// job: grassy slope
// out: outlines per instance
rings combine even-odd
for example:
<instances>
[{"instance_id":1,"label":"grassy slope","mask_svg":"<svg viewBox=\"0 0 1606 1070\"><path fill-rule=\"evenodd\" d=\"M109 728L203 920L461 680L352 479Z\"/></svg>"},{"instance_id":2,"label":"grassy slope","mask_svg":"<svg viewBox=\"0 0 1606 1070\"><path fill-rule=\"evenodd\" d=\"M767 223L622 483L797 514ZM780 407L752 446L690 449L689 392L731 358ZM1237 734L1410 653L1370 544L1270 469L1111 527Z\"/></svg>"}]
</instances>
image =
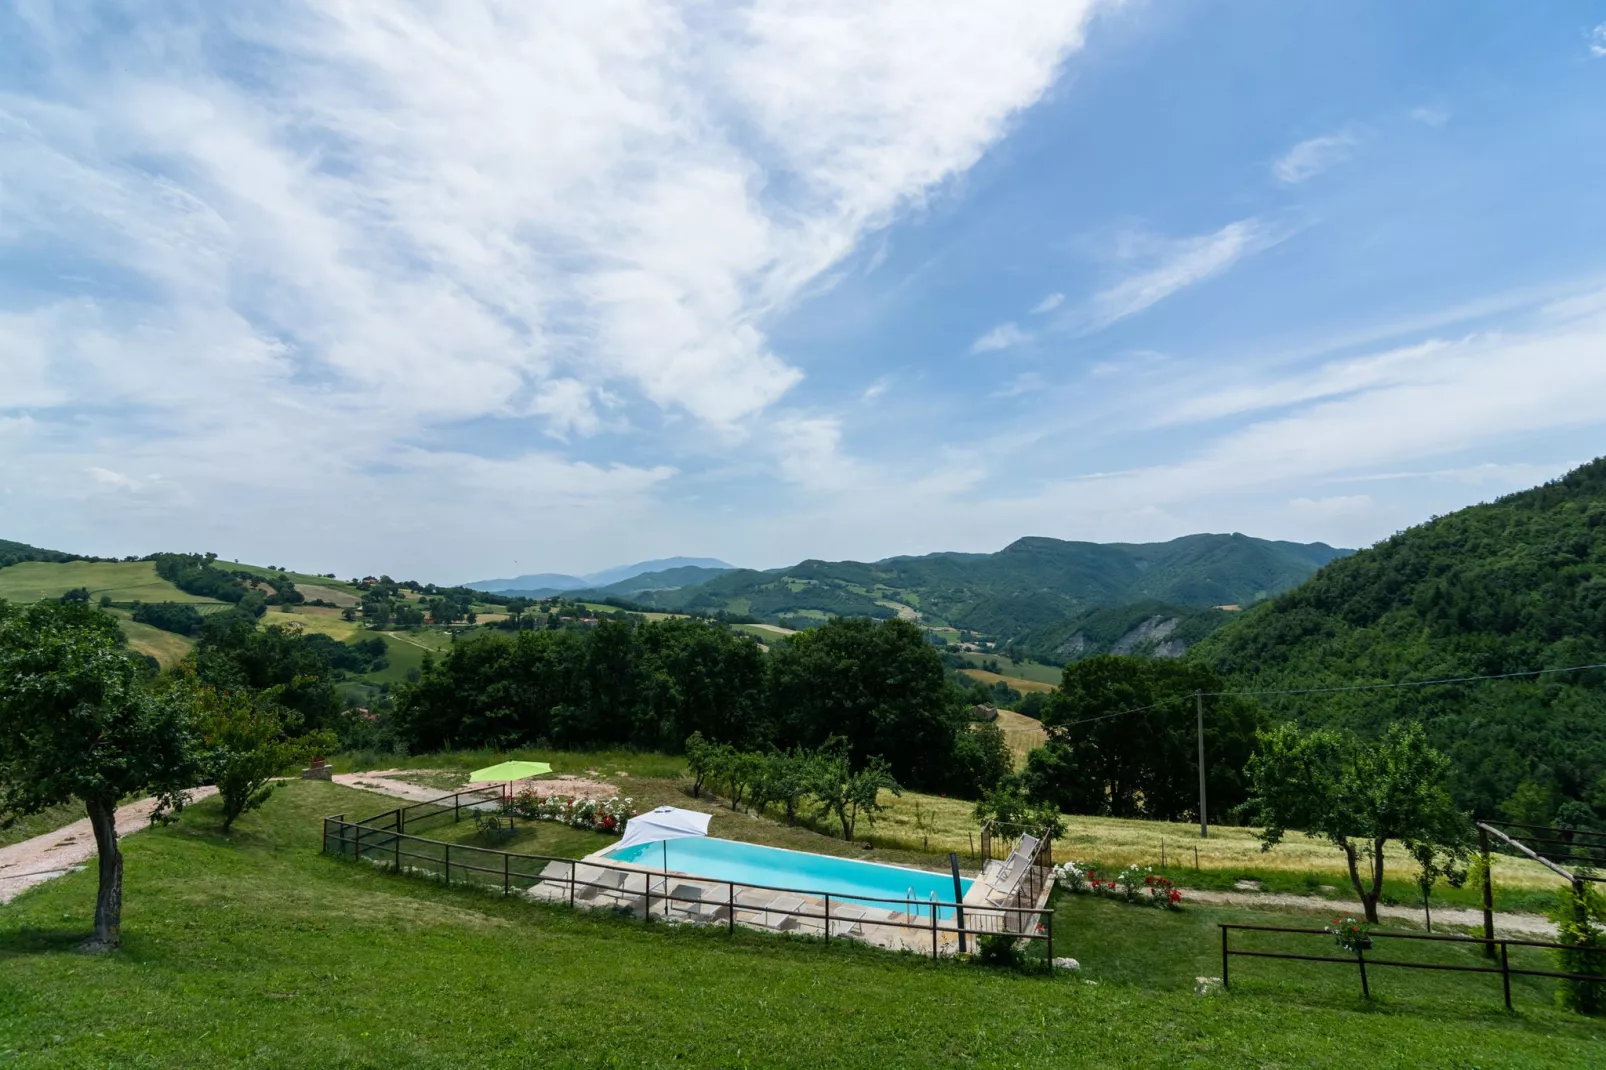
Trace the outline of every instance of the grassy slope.
<instances>
[{"instance_id":1,"label":"grassy slope","mask_svg":"<svg viewBox=\"0 0 1606 1070\"><path fill-rule=\"evenodd\" d=\"M157 576L153 562L74 562L60 563L24 562L0 570L0 598L21 602L31 602L46 598L58 597L69 590L86 586L93 600L108 594L116 602L140 601L151 602L166 601L199 604L218 604L215 600L188 594Z\"/></svg>"},{"instance_id":2,"label":"grassy slope","mask_svg":"<svg viewBox=\"0 0 1606 1070\"><path fill-rule=\"evenodd\" d=\"M1003 682L1009 687L1023 694L1028 694L1033 692L1050 693L1056 690L1057 684L990 672L977 668L959 670L966 675L987 685Z\"/></svg>"},{"instance_id":3,"label":"grassy slope","mask_svg":"<svg viewBox=\"0 0 1606 1070\"><path fill-rule=\"evenodd\" d=\"M86 817L86 811L83 804L76 801L50 808L40 813L20 818L8 828L0 828L0 848L48 833Z\"/></svg>"},{"instance_id":4,"label":"grassy slope","mask_svg":"<svg viewBox=\"0 0 1606 1070\"><path fill-rule=\"evenodd\" d=\"M1063 681L1063 668L1035 662L1017 662L1004 655L963 652L961 656L973 666L979 668L986 662L996 662L1003 671L1002 676L1015 677L1056 687Z\"/></svg>"},{"instance_id":5,"label":"grassy slope","mask_svg":"<svg viewBox=\"0 0 1606 1070\"><path fill-rule=\"evenodd\" d=\"M194 647L194 641L188 637L165 631L146 624L120 619L117 623L128 639L129 649L155 657L164 669L172 667L184 658Z\"/></svg>"},{"instance_id":6,"label":"grassy slope","mask_svg":"<svg viewBox=\"0 0 1606 1070\"><path fill-rule=\"evenodd\" d=\"M337 1066L660 1065L930 1066L935 1065L1149 1065L1161 1051L1169 1064L1353 1067L1357 1051L1374 1052L1393 1065L1584 1066L1606 1059L1597 1024L1555 1012L1530 996L1508 1017L1491 991L1458 996L1455 982L1424 974L1381 976L1375 1003L1361 1005L1345 968L1290 965L1287 979L1245 969L1237 991L1200 998L1191 991L1194 970L1207 973L1215 935L1212 912L1169 914L1112 904L1076 903L1061 914L1059 949L1085 961L1088 973L1047 980L842 946L591 916L386 874L318 856L319 814L383 806L383 801L328 784L295 781L226 837L216 833L216 808L203 803L176 826L130 838L124 951L88 957L71 949L85 936L93 899L93 874L74 874L27 894L0 914L0 1052L30 1066L267 1064Z\"/></svg>"},{"instance_id":7,"label":"grassy slope","mask_svg":"<svg viewBox=\"0 0 1606 1070\"><path fill-rule=\"evenodd\" d=\"M1012 711L1000 709L997 724L1003 733L1017 769L1024 767L1027 755L1031 749L1042 745L1046 739L1046 733L1040 721Z\"/></svg>"}]
</instances>

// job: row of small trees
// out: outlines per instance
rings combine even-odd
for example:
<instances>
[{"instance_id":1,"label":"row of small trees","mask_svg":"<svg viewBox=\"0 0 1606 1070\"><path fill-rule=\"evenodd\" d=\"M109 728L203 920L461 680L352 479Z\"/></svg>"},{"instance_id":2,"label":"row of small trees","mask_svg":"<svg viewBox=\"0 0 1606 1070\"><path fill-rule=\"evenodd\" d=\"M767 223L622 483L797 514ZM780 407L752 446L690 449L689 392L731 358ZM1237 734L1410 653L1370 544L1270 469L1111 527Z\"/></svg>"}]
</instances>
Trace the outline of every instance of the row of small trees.
<instances>
[{"instance_id":1,"label":"row of small trees","mask_svg":"<svg viewBox=\"0 0 1606 1070\"><path fill-rule=\"evenodd\" d=\"M684 742L693 797L700 797L705 789L725 797L734 811L745 805L758 813L775 806L791 826L802 816L836 820L845 840L852 840L859 817L873 824L877 814L885 808L879 798L883 790L899 796L902 792L887 763L877 755L867 758L854 770L845 741L833 738L815 750L802 747L764 752L739 750L727 744L711 743L696 731Z\"/></svg>"},{"instance_id":2,"label":"row of small trees","mask_svg":"<svg viewBox=\"0 0 1606 1070\"><path fill-rule=\"evenodd\" d=\"M186 804L190 790L202 784L215 784L221 797L225 832L242 813L261 805L272 791L272 779L302 761L311 751L333 747L333 736L326 732L302 733L302 716L284 704L284 688L230 688L207 683L190 667L176 674L156 675L142 658L129 653L114 619L81 602L43 602L21 609L0 601L0 778L0 825L77 799L85 806L97 844L99 881L92 949L113 948L120 942L123 859L117 843L115 813L121 799L152 794L159 799L153 820L167 820Z\"/></svg>"}]
</instances>

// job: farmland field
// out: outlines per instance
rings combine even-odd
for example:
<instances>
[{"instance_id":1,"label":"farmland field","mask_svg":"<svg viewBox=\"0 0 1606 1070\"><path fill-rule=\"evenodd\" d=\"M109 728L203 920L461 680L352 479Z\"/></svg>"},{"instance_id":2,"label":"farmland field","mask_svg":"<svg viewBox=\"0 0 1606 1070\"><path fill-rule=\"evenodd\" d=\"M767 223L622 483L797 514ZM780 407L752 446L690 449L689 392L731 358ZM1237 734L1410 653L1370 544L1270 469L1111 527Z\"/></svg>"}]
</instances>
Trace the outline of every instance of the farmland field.
<instances>
[{"instance_id":1,"label":"farmland field","mask_svg":"<svg viewBox=\"0 0 1606 1070\"><path fill-rule=\"evenodd\" d=\"M216 600L188 594L157 575L154 562L75 562L62 563L24 562L0 570L0 598L18 602L32 602L47 598L57 598L68 591L81 587L87 588L92 600L108 595L116 602L172 602L212 605L221 605Z\"/></svg>"},{"instance_id":2,"label":"farmland field","mask_svg":"<svg viewBox=\"0 0 1606 1070\"><path fill-rule=\"evenodd\" d=\"M1024 695L1034 692L1049 693L1057 690L1057 685L1015 676L1009 676L973 668L960 670L964 674L985 684L990 685L1001 682Z\"/></svg>"},{"instance_id":3,"label":"farmland field","mask_svg":"<svg viewBox=\"0 0 1606 1070\"><path fill-rule=\"evenodd\" d=\"M118 623L128 640L129 650L155 657L164 669L171 668L184 658L194 647L194 642L188 637L159 629L149 625L120 618Z\"/></svg>"},{"instance_id":4,"label":"farmland field","mask_svg":"<svg viewBox=\"0 0 1606 1070\"><path fill-rule=\"evenodd\" d=\"M1041 722L1013 711L999 710L997 724L1004 735L1005 741L1011 752L1017 770L1024 766L1027 754L1032 748L1042 745L1047 737Z\"/></svg>"},{"instance_id":5,"label":"farmland field","mask_svg":"<svg viewBox=\"0 0 1606 1070\"><path fill-rule=\"evenodd\" d=\"M122 953L80 955L93 907L94 872L74 873L28 892L0 914L0 1054L27 1066L516 1066L542 1055L555 1065L1000 1066L1148 1064L1157 1052L1180 1066L1355 1066L1358 1052L1377 1052L1385 1065L1591 1066L1606 1060L1598 1023L1549 1008L1541 986L1520 986L1516 1014L1506 1015L1490 979L1376 971L1374 1001L1360 1001L1352 971L1320 964L1249 962L1230 991L1196 995L1195 975L1213 975L1217 920L1310 921L1308 916L1191 907L1175 913L1061 895L1055 951L1081 959L1082 971L1048 978L793 937L681 927L581 912L388 873L319 855L320 815L386 809L393 801L331 784L292 781L223 836L214 799L187 810L180 824L129 837Z\"/></svg>"},{"instance_id":6,"label":"farmland field","mask_svg":"<svg viewBox=\"0 0 1606 1070\"><path fill-rule=\"evenodd\" d=\"M964 652L959 655L975 667L980 668L984 662L996 662L1005 676L1019 678L1039 683L1044 683L1057 687L1063 679L1063 668L1035 662L1016 662L1006 656L968 652Z\"/></svg>"}]
</instances>

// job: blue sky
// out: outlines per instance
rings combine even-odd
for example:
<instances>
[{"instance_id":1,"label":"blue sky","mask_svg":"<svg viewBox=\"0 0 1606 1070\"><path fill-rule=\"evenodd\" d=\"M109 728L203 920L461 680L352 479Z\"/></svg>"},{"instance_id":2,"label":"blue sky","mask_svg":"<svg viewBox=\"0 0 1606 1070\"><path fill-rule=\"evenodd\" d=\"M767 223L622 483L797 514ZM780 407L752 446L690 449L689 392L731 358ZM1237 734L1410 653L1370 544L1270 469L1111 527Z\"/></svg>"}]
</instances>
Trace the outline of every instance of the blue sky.
<instances>
[{"instance_id":1,"label":"blue sky","mask_svg":"<svg viewBox=\"0 0 1606 1070\"><path fill-rule=\"evenodd\" d=\"M968 3L528 4L114 4L79 11L19 0L0 9L0 537L99 554L184 548L338 574L377 570L444 581L531 571L581 572L640 558L692 553L765 568L798 560L997 548L1026 533L1089 540L1154 540L1207 530L1362 546L1429 516L1539 482L1606 450L1606 3Z\"/></svg>"}]
</instances>

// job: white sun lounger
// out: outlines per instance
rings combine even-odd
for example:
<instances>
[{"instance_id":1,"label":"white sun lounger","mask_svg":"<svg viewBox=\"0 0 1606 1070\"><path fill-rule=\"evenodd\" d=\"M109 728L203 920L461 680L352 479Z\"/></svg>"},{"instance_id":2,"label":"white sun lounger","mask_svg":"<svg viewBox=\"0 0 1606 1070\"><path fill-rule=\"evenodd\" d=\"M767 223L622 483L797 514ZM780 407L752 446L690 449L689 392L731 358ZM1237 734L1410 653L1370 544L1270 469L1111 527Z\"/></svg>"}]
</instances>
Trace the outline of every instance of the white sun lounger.
<instances>
[{"instance_id":1,"label":"white sun lounger","mask_svg":"<svg viewBox=\"0 0 1606 1070\"><path fill-rule=\"evenodd\" d=\"M871 916L865 908L852 904L844 904L831 912L832 934L845 937L864 937L863 922Z\"/></svg>"},{"instance_id":2,"label":"white sun lounger","mask_svg":"<svg viewBox=\"0 0 1606 1070\"><path fill-rule=\"evenodd\" d=\"M771 915L770 910L781 911L800 912L805 905L805 900L798 896L782 894L765 903L763 926L779 932L789 931L800 927L803 918L794 913Z\"/></svg>"}]
</instances>

